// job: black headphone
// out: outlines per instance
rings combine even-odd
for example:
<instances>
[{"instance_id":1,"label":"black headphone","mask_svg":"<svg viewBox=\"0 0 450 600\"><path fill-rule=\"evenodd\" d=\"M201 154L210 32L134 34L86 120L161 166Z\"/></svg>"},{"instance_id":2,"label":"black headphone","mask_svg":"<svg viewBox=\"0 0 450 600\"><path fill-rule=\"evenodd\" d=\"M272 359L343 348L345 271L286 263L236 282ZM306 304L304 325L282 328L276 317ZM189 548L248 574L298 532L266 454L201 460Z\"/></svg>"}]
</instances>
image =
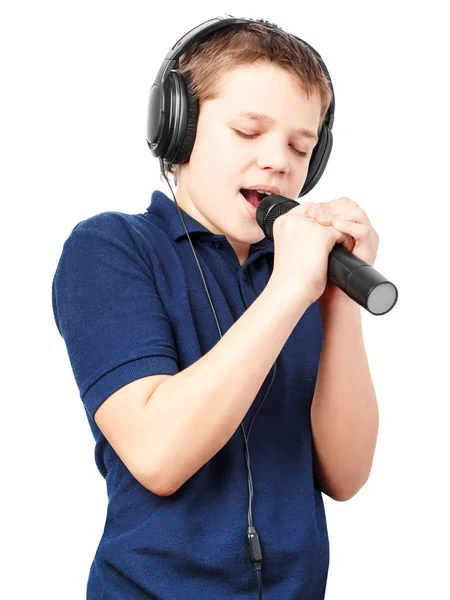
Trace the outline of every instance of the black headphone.
<instances>
[{"instance_id":1,"label":"black headphone","mask_svg":"<svg viewBox=\"0 0 450 600\"><path fill-rule=\"evenodd\" d=\"M256 23L273 29L277 27L267 21L262 22L245 18L235 18L229 15L209 20L195 27L187 33L174 45L165 58L160 68L150 91L147 124L147 143L153 155L162 159L168 164L181 164L188 161L194 145L199 111L199 104L183 77L178 71L178 58L197 42L202 41L215 31L230 25ZM307 177L298 198L309 192L317 184L325 169L333 146L332 128L334 120L335 99L333 86L327 69L321 57L314 48L296 36L289 34L293 38L306 45L316 56L328 80L332 93L332 99L310 160Z\"/></svg>"}]
</instances>

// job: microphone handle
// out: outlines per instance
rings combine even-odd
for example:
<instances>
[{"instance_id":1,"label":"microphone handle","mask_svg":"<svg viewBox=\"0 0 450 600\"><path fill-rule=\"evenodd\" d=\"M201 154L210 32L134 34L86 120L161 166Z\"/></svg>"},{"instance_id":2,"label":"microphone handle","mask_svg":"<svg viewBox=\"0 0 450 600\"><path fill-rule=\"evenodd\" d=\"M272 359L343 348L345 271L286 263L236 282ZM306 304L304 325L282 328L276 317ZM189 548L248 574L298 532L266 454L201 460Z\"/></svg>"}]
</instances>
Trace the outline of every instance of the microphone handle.
<instances>
[{"instance_id":1,"label":"microphone handle","mask_svg":"<svg viewBox=\"0 0 450 600\"><path fill-rule=\"evenodd\" d=\"M358 304L374 315L383 315L390 311L396 303L398 298L398 291L395 285L378 272L375 268L348 251L340 243L335 245L329 255L328 268L328 278Z\"/></svg>"}]
</instances>

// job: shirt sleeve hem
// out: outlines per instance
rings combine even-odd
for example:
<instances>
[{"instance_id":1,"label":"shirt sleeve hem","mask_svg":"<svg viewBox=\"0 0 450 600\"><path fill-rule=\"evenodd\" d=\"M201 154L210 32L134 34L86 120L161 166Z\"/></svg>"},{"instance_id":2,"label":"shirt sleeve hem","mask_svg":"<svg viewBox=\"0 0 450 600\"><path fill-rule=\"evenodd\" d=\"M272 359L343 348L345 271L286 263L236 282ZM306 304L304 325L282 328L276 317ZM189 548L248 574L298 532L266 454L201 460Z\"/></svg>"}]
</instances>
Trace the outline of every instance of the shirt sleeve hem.
<instances>
[{"instance_id":1,"label":"shirt sleeve hem","mask_svg":"<svg viewBox=\"0 0 450 600\"><path fill-rule=\"evenodd\" d=\"M130 361L121 365L110 371L95 382L88 390L82 398L87 411L92 419L94 419L94 414L99 407L109 396L122 387L135 380L148 376L160 374L166 374L175 375L178 371L178 367L176 361L172 358L161 356L149 356L142 358Z\"/></svg>"}]
</instances>

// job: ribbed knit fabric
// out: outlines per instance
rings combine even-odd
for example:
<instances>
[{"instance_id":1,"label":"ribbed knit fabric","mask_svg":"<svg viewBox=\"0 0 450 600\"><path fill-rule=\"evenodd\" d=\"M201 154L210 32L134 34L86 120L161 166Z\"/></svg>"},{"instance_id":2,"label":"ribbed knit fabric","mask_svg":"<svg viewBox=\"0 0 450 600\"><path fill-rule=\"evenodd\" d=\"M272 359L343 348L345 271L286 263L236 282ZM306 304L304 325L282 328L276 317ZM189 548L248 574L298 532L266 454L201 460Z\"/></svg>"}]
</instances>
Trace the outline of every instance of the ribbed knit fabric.
<instances>
[{"instance_id":1,"label":"ribbed knit fabric","mask_svg":"<svg viewBox=\"0 0 450 600\"><path fill-rule=\"evenodd\" d=\"M104 529L92 563L87 584L87 600L257 600L257 579L249 554L246 535L249 492L242 431L240 427L222 449L170 497L160 497L145 489L131 474L100 431L93 418L96 410L111 394L133 380L156 374L176 374L201 358L221 339L198 268L174 202L160 191L155 191L145 213L103 212L77 223L65 242L53 280L52 298L55 321L66 345L68 356L95 442L95 463L107 483L108 505ZM310 409L316 381L323 334L317 301L310 306L296 326L279 355L274 383L251 428L249 447L254 490L253 521L259 535L263 557L263 600L323 600L329 564L329 543L322 495L313 476ZM274 243L266 238L251 246L249 257L242 266L225 236L214 234L184 211L183 215L205 276L223 334L234 324L266 286L273 267ZM243 421L246 431L272 379L272 368ZM227 401L225 388L217 403Z\"/></svg>"}]
</instances>

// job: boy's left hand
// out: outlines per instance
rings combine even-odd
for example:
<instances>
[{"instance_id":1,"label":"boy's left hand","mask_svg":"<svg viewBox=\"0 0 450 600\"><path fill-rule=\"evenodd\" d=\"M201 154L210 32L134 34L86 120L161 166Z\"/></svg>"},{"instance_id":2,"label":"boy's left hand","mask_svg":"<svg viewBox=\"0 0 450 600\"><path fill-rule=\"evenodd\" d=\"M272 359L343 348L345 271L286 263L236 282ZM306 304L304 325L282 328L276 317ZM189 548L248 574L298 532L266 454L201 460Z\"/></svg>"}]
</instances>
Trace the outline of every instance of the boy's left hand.
<instances>
[{"instance_id":1,"label":"boy's left hand","mask_svg":"<svg viewBox=\"0 0 450 600\"><path fill-rule=\"evenodd\" d=\"M317 222L325 226L331 226L343 233L349 234L347 238L342 244L344 248L365 262L373 266L378 252L379 237L376 231L372 226L365 212L357 203L346 197L343 197L338 199L326 202L322 202L317 204L312 203L306 214L311 218L315 218ZM321 208L322 213L316 211Z\"/></svg>"}]
</instances>

